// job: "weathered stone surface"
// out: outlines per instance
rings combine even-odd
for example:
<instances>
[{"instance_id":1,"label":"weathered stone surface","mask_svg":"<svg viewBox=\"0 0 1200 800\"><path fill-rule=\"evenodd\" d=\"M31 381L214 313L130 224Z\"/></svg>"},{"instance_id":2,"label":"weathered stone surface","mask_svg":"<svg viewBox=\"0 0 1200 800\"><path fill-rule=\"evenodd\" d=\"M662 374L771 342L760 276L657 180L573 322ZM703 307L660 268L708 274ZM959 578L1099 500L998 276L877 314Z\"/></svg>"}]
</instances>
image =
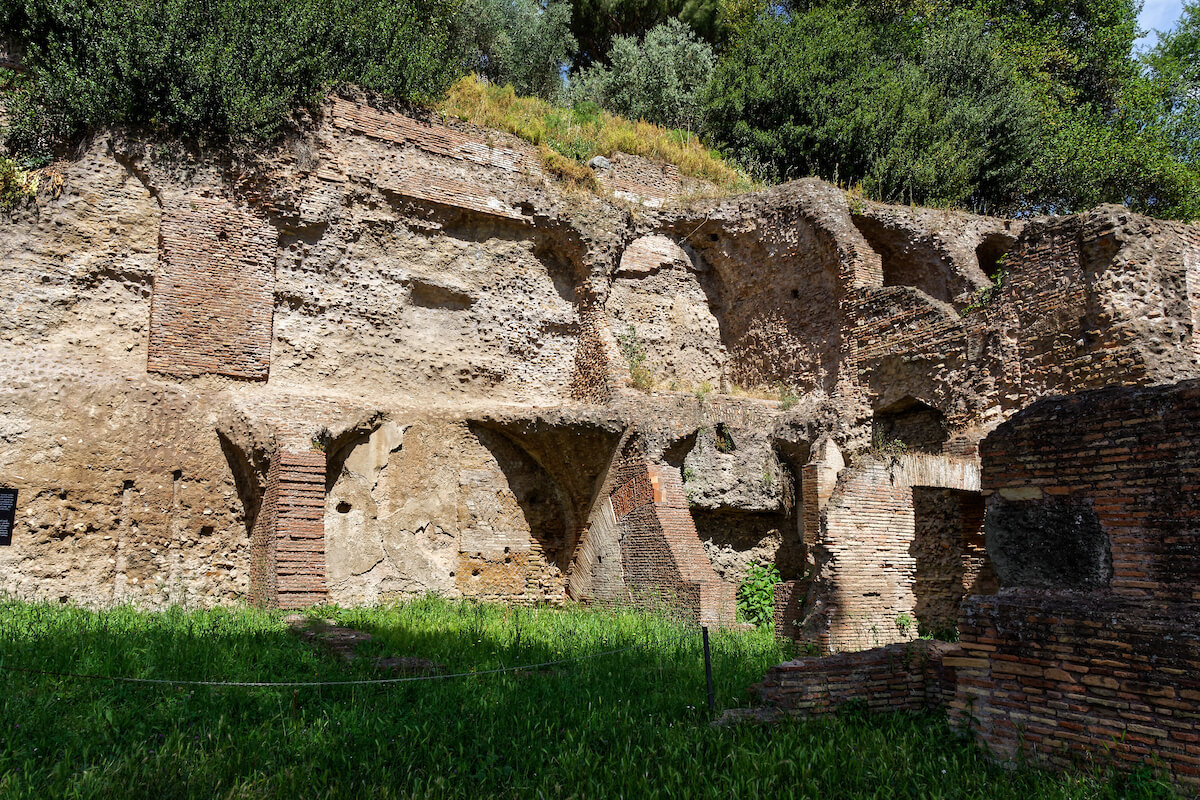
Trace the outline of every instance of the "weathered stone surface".
<instances>
[{"instance_id":1,"label":"weathered stone surface","mask_svg":"<svg viewBox=\"0 0 1200 800\"><path fill-rule=\"evenodd\" d=\"M908 639L897 616L940 618L987 568L969 498L937 492L977 493L977 444L989 430L1040 396L1103 385L1157 382L1197 376L1200 250L1193 229L1106 207L1085 215L1018 222L865 203L808 179L738 197L685 202L689 186L669 169L618 155L603 172L612 194L566 191L544 172L535 148L503 134L394 113L357 96L332 98L309 130L264 153L185 152L113 131L100 134L63 171L64 193L1 220L7 315L0 321L0 479L21 489L20 525L0 559L3 588L19 596L110 603L372 602L424 591L512 600L628 602L635 586L676 597L700 618L729 619L733 589L752 561L771 561L804 588L796 609L806 637L829 649ZM620 340L632 329L653 389L634 390ZM620 469L649 477L651 493L619 514ZM655 556L630 551L635 541L655 542Z\"/></svg>"}]
</instances>

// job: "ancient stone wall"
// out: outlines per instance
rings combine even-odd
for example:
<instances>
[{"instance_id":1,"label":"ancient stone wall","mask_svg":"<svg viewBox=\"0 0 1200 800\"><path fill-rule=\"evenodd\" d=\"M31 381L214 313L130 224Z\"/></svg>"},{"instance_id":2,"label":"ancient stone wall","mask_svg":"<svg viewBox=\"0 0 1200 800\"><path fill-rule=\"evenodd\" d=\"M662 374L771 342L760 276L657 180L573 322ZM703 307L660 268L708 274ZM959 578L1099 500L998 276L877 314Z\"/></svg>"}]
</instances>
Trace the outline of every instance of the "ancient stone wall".
<instances>
[{"instance_id":1,"label":"ancient stone wall","mask_svg":"<svg viewBox=\"0 0 1200 800\"><path fill-rule=\"evenodd\" d=\"M944 655L958 651L954 645L936 641L919 640L912 642L818 658L801 658L772 667L761 682L752 689L763 702L788 712L808 717L833 713L854 706L873 712L917 711L940 708L955 692L955 670L943 664Z\"/></svg>"},{"instance_id":2,"label":"ancient stone wall","mask_svg":"<svg viewBox=\"0 0 1200 800\"><path fill-rule=\"evenodd\" d=\"M685 192L684 184L675 165L664 164L645 158L622 153L617 153L596 171L597 179L604 188L612 192L617 199L654 208L662 207L668 200L676 198Z\"/></svg>"},{"instance_id":3,"label":"ancient stone wall","mask_svg":"<svg viewBox=\"0 0 1200 800\"><path fill-rule=\"evenodd\" d=\"M1019 407L1040 396L1070 393L1103 386L1156 383L1188 377L1195 368L1194 304L1190 302L1188 287L1195 283L1197 237L1183 225L1144 219L1117 207L1105 207L1086 214L1029 223L1001 265L1006 277L989 313L989 324L1003 336L1015 340L1016 364L1005 374L1004 391L1020 396Z\"/></svg>"},{"instance_id":4,"label":"ancient stone wall","mask_svg":"<svg viewBox=\"0 0 1200 800\"><path fill-rule=\"evenodd\" d=\"M713 314L695 267L689 256L669 238L657 235L636 239L624 252L613 278L606 304L610 317L609 326L625 348L639 349L645 360L641 365L655 385L689 391L706 384L711 387L719 386L724 373L727 354L720 336L720 326Z\"/></svg>"},{"instance_id":5,"label":"ancient stone wall","mask_svg":"<svg viewBox=\"0 0 1200 800\"><path fill-rule=\"evenodd\" d=\"M146 607L228 604L246 596L248 539L244 513L225 454L211 424L220 402L205 392L146 374L150 301L157 263L161 208L147 187L97 143L66 168L70 185L59 198L42 198L47 208L17 210L0 220L0 261L5 267L5 312L0 321L0 479L21 492L12 544L0 549L0 589L14 597L97 606L131 603Z\"/></svg>"},{"instance_id":6,"label":"ancient stone wall","mask_svg":"<svg viewBox=\"0 0 1200 800\"><path fill-rule=\"evenodd\" d=\"M689 186L664 167L613 157L611 175L635 174L642 208L604 192L586 196L555 183L534 147L501 133L401 114L359 96L332 97L309 129L262 153L188 152L118 131L101 132L64 170L64 191L1 220L0 257L12 274L0 331L0 480L21 489L23 522L0 567L16 594L111 603L229 602L245 596L251 579L280 598L329 597L359 603L425 591L519 601L627 598L633 586L683 583L689 609L709 619L732 617L732 592L751 562L772 561L791 579L813 578L797 612L831 648L902 639L900 616L939 626L983 562L976 540L949 547L953 527L972 485L915 478L880 454L971 460L983 434L1041 393L1100 383L1164 380L1197 374L1197 244L1190 230L1108 208L1080 217L1023 223L857 202L820 181L800 181L735 198L685 199ZM661 497L631 515L650 526L631 539L616 497L619 442L632 430L644 445L642 469L659 475ZM306 545L286 532L288 486L319 486L315 462L305 481L270 479L270 460L317 452L329 447L321 498L302 488ZM635 387L618 338L632 328L651 379Z\"/></svg>"},{"instance_id":7,"label":"ancient stone wall","mask_svg":"<svg viewBox=\"0 0 1200 800\"><path fill-rule=\"evenodd\" d=\"M1138 765L1153 756L1179 778L1200 784L1200 545L1200 504L1195 500L1200 457L1194 429L1200 417L1200 383L1192 381L1172 386L1117 388L1040 401L999 427L982 443L983 485L988 498L987 547L1004 588L998 596L969 598L959 624L964 657L959 663L959 688L952 712L958 723L971 729L1000 758L1022 753L1055 765L1070 765L1086 757L1111 758Z\"/></svg>"},{"instance_id":8,"label":"ancient stone wall","mask_svg":"<svg viewBox=\"0 0 1200 800\"><path fill-rule=\"evenodd\" d=\"M854 267L842 262L832 231L791 203L785 202L760 212L765 218L753 222L732 212L738 207L731 203L726 220L714 215L679 223L673 230L694 255L703 286L713 308L728 357L723 383L728 387L789 386L798 391L833 390L837 382L843 353L840 305L843 294L842 272ZM818 189L803 202L816 204L825 200Z\"/></svg>"}]
</instances>

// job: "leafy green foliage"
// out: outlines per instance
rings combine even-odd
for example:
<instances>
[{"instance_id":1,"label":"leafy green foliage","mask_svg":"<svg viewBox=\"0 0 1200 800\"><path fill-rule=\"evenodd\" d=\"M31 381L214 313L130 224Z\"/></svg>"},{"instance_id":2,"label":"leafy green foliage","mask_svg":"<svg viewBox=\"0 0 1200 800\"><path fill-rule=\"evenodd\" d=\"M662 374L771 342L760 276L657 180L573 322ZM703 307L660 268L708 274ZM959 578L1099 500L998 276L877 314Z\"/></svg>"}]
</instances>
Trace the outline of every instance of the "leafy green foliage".
<instances>
[{"instance_id":1,"label":"leafy green foliage","mask_svg":"<svg viewBox=\"0 0 1200 800\"><path fill-rule=\"evenodd\" d=\"M1165 185L1150 195L1149 202L1139 203L1144 209L1163 216L1200 217L1200 198L1196 188L1200 166L1200 3L1184 3L1182 16L1176 28L1163 34L1158 43L1143 59L1149 75L1140 83L1143 101L1138 108L1148 107L1152 110L1139 116L1126 114L1125 127L1146 138L1147 133L1157 134L1153 165L1159 168L1152 177Z\"/></svg>"},{"instance_id":2,"label":"leafy green foliage","mask_svg":"<svg viewBox=\"0 0 1200 800\"><path fill-rule=\"evenodd\" d=\"M460 74L453 0L108 0L102 3L73 0L0 0L0 17L25 45L28 79L10 99L11 127L6 136L10 147L29 153L48 152L54 144L92 126L115 123L149 124L178 132L204 131L237 137L270 138L278 134L297 108L314 106L332 85L349 82L402 99L433 100Z\"/></svg>"},{"instance_id":3,"label":"leafy green foliage","mask_svg":"<svg viewBox=\"0 0 1200 800\"><path fill-rule=\"evenodd\" d=\"M777 398L779 405L779 410L784 411L788 411L797 405L799 401L799 397L791 387L781 381L777 383Z\"/></svg>"},{"instance_id":4,"label":"leafy green foliage","mask_svg":"<svg viewBox=\"0 0 1200 800\"><path fill-rule=\"evenodd\" d=\"M1005 65L982 44L983 21L963 11L939 26L922 26L905 17L881 26L863 8L821 5L795 15L765 15L748 28L719 63L708 96L709 130L737 159L766 180L784 180L811 175L862 186L867 195L884 200L983 207L1012 206L1020 191L1019 179L1032 158L1036 126L1035 108Z\"/></svg>"},{"instance_id":5,"label":"leafy green foliage","mask_svg":"<svg viewBox=\"0 0 1200 800\"><path fill-rule=\"evenodd\" d=\"M1035 99L1040 122L1034 160L1024 179L1020 207L1040 212L1062 212L1079 210L1107 202L1126 204L1137 210L1155 215L1188 218L1200 214L1200 174L1172 151L1167 121L1157 117L1156 87L1143 76L1131 50L1137 34L1138 0L1047 0L1013 2L986 0L977 5L988 21L989 46L1012 68L1024 90Z\"/></svg>"},{"instance_id":6,"label":"leafy green foliage","mask_svg":"<svg viewBox=\"0 0 1200 800\"><path fill-rule=\"evenodd\" d=\"M571 6L561 0L543 5L539 0L466 0L461 14L466 66L498 85L511 85L517 94L556 100L561 96L563 88L562 69L570 60L578 45L569 28Z\"/></svg>"},{"instance_id":7,"label":"leafy green foliage","mask_svg":"<svg viewBox=\"0 0 1200 800\"><path fill-rule=\"evenodd\" d=\"M1181 19L1174 29L1161 34L1158 43L1145 57L1157 94L1155 98L1164 117L1166 132L1178 157L1188 164L1200 164L1200 2L1184 3Z\"/></svg>"},{"instance_id":8,"label":"leafy green foliage","mask_svg":"<svg viewBox=\"0 0 1200 800\"><path fill-rule=\"evenodd\" d=\"M15 160L0 156L0 210L10 210L30 196L28 175L26 171L21 169Z\"/></svg>"},{"instance_id":9,"label":"leafy green foliage","mask_svg":"<svg viewBox=\"0 0 1200 800\"><path fill-rule=\"evenodd\" d=\"M1120 778L1105 773L1055 775L1026 768L1004 769L949 729L942 716L864 715L726 729L709 725L700 635L694 628L644 613L502 606L426 598L386 608L314 609L311 613L372 634L354 663L313 648L289 634L279 616L248 609L147 613L123 609L99 612L56 606L0 602L0 661L6 669L0 691L0 795L17 800L52 797L261 798L273 797L372 798L610 797L663 798L754 796L838 797L959 798L1111 800L1174 797L1150 770ZM274 688L183 688L91 682L11 671L12 667L106 675L229 680L341 680L378 677L368 657L397 654L432 659L453 673L582 656L637 644L634 650L534 670L378 687ZM714 631L711 647L718 707L744 705L747 688L787 655L766 628L748 632Z\"/></svg>"},{"instance_id":10,"label":"leafy green foliage","mask_svg":"<svg viewBox=\"0 0 1200 800\"><path fill-rule=\"evenodd\" d=\"M616 37L608 54L609 66L597 64L585 69L572 81L571 96L575 101L591 101L613 113L629 119L643 120L666 127L699 130L703 116L701 94L710 79L715 61L712 47L697 39L692 31L677 19L669 19L666 23L649 30L641 41L633 37Z\"/></svg>"},{"instance_id":11,"label":"leafy green foliage","mask_svg":"<svg viewBox=\"0 0 1200 800\"><path fill-rule=\"evenodd\" d=\"M960 316L964 316L987 306L1003 286L1004 281L1008 272L1001 266L992 276L991 284L975 292L970 303L960 311Z\"/></svg>"},{"instance_id":12,"label":"leafy green foliage","mask_svg":"<svg viewBox=\"0 0 1200 800\"><path fill-rule=\"evenodd\" d=\"M754 564L750 568L737 593L738 612L741 618L758 626L766 626L774 621L774 597L775 587L780 581L780 573L774 564Z\"/></svg>"},{"instance_id":13,"label":"leafy green foliage","mask_svg":"<svg viewBox=\"0 0 1200 800\"><path fill-rule=\"evenodd\" d=\"M719 0L572 0L571 30L579 42L579 48L574 61L575 67L583 67L596 62L607 63L615 39L622 36L639 39L652 29L674 19L685 23L707 42L716 43L729 33Z\"/></svg>"},{"instance_id":14,"label":"leafy green foliage","mask_svg":"<svg viewBox=\"0 0 1200 800\"><path fill-rule=\"evenodd\" d=\"M0 28L24 51L24 74L0 70L8 123L3 140L23 169L43 168L61 145L91 128L112 124L149 126L168 133L247 141L273 139L339 84L354 84L398 100L434 105L452 85L478 103L463 117L516 133L540 145L549 172L592 188L596 179L579 161L619 151L663 159L730 192L751 187L743 172L696 140L698 134L762 180L777 181L814 175L854 188L871 199L957 206L995 213L1068 212L1114 201L1153 215L1188 219L1200 216L1200 34L1196 2L1186 6L1182 23L1139 63L1132 53L1138 0L796 0L784 4L744 0L440 0L0 0ZM465 72L487 78L487 91L463 91ZM558 107L568 86L574 104ZM565 84L563 70L569 62L577 68Z\"/></svg>"}]
</instances>

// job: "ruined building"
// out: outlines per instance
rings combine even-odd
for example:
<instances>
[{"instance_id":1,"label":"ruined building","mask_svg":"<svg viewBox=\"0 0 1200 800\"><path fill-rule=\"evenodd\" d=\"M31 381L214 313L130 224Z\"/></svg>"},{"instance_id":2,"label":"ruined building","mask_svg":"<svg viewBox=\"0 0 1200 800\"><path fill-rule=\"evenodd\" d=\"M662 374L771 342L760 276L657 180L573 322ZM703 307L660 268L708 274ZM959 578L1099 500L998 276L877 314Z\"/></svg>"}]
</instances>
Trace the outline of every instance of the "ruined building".
<instances>
[{"instance_id":1,"label":"ruined building","mask_svg":"<svg viewBox=\"0 0 1200 800\"><path fill-rule=\"evenodd\" d=\"M1189 503L1198 479L1159 491L1155 482L1180 473L1166 441L1142 445L1125 474L1120 449L1160 412L1142 395L1107 395L1063 413L1034 401L1109 387L1144 387L1200 378L1200 242L1194 229L1106 207L1081 215L1017 221L869 203L811 179L727 199L659 164L620 155L597 172L600 194L566 186L548 173L536 148L502 134L386 110L360 99L335 97L305 133L258 155L186 151L114 132L96 135L64 169L64 192L0 221L0 259L5 266L0 479L20 492L11 545L0 548L0 585L8 595L102 605L373 603L424 592L515 602L664 602L705 623L733 622L735 589L751 563L776 563L784 578L777 599L779 631L825 652L858 651L962 626L963 644L1002 648L1008 621L1053 640L1032 618L1075 606L1046 594L1074 590L1072 603L1146 604L1144 618L1196 620L1196 527L1153 526ZM1068 471L1090 486L1110 473L1145 490L1115 498L1045 481ZM1196 419L1191 398L1172 424L1178 439ZM1119 515L1145 500L1148 523ZM1197 668L1194 636L1177 657Z\"/></svg>"},{"instance_id":2,"label":"ruined building","mask_svg":"<svg viewBox=\"0 0 1200 800\"><path fill-rule=\"evenodd\" d=\"M812 180L727 199L694 199L706 190L651 162L619 157L598 176L613 199L563 187L545 173L536 149L506 136L410 117L336 97L310 132L255 160L182 152L108 133L64 167L65 192L5 221L0 249L8 273L4 341L3 478L21 491L12 546L0 550L0 574L10 594L100 604L220 603L247 598L286 608L317 602L372 603L423 591L513 601L614 600L654 594L711 621L732 619L734 590L750 562L775 562L787 580L784 627L832 652L910 638L895 622L904 613L923 629L955 628L963 595L992 593L1000 586L984 545L978 443L992 428L1038 398L1104 386L1160 384L1200 375L1195 324L1200 291L1200 249L1191 228L1139 217L1119 208L1026 223L866 203Z\"/></svg>"}]
</instances>

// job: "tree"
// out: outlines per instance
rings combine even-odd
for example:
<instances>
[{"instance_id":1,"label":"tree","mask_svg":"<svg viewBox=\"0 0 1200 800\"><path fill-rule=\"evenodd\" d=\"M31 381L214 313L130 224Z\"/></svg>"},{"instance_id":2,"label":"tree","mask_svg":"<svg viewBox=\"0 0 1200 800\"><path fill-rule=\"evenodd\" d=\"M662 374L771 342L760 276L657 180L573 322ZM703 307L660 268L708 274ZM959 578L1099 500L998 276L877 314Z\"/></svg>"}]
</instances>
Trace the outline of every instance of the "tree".
<instances>
[{"instance_id":1,"label":"tree","mask_svg":"<svg viewBox=\"0 0 1200 800\"><path fill-rule=\"evenodd\" d=\"M467 0L459 17L466 68L487 77L493 84L512 85L517 94L555 100L561 96L563 87L562 72L576 50L577 44L569 29L571 7L565 2L551 2L544 4L538 0Z\"/></svg>"},{"instance_id":2,"label":"tree","mask_svg":"<svg viewBox=\"0 0 1200 800\"><path fill-rule=\"evenodd\" d=\"M707 98L708 131L738 160L767 180L785 180L810 175L862 185L869 194L886 200L1010 207L1016 200L1037 139L1033 101L1019 88L1009 68L982 43L984 22L974 14L960 11L938 25L925 25L911 15L885 21L861 7L836 8L825 4L791 14L763 14L739 37L717 67Z\"/></svg>"},{"instance_id":3,"label":"tree","mask_svg":"<svg viewBox=\"0 0 1200 800\"><path fill-rule=\"evenodd\" d=\"M93 126L118 123L149 125L179 132L268 139L277 135L297 108L316 105L332 85L351 82L405 100L435 99L462 71L453 43L455 0L108 0L99 3L74 0L0 0L0 18L24 47L27 78L10 97L11 124L5 133L8 146L27 153L47 151L52 145Z\"/></svg>"},{"instance_id":4,"label":"tree","mask_svg":"<svg viewBox=\"0 0 1200 800\"><path fill-rule=\"evenodd\" d=\"M726 31L723 25L720 5L722 0L572 0L571 30L578 42L574 65L581 68L597 62L607 64L614 40L618 36L641 38L652 29L671 19L677 19L691 27L701 39L713 44L723 41Z\"/></svg>"},{"instance_id":5,"label":"tree","mask_svg":"<svg viewBox=\"0 0 1200 800\"><path fill-rule=\"evenodd\" d=\"M1155 99L1160 115L1159 122L1171 144L1174 153L1181 160L1194 166L1200 165L1200 2L1184 3L1180 21L1173 30L1161 34L1157 45L1145 55L1144 61L1156 93Z\"/></svg>"},{"instance_id":6,"label":"tree","mask_svg":"<svg viewBox=\"0 0 1200 800\"><path fill-rule=\"evenodd\" d=\"M634 37L617 36L608 55L609 66L596 64L581 71L572 82L571 96L576 102L589 100L611 112L630 119L648 121L667 127L698 130L703 114L700 97L712 74L715 60L711 46L697 39L689 27L678 20L670 19L664 24L650 30L640 42Z\"/></svg>"}]
</instances>

